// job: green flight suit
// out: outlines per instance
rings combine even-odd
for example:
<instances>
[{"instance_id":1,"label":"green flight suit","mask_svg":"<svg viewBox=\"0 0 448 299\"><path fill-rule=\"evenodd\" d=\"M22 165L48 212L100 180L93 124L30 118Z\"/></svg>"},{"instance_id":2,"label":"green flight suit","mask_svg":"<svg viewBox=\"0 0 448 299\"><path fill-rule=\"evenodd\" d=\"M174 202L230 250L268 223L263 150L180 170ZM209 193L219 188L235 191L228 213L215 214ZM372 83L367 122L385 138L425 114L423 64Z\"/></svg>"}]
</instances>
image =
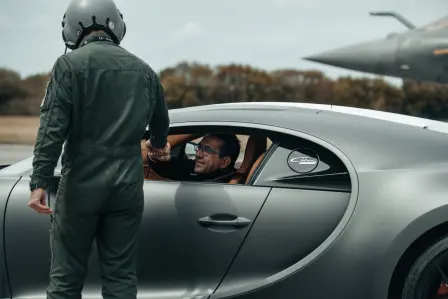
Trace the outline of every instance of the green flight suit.
<instances>
[{"instance_id":1,"label":"green flight suit","mask_svg":"<svg viewBox=\"0 0 448 299\"><path fill-rule=\"evenodd\" d=\"M59 57L54 65L41 108L40 125L36 141L30 186L46 188L53 174L64 143L64 152L62 158L62 176L53 209L50 244L51 252L51 265L47 297L56 299L80 298L93 242L96 238L103 283L103 298L136 298L136 272L137 238L144 207L143 184L144 177L140 141L148 124L152 132L151 141L157 148L165 147L169 124L169 118L163 90L155 72L145 63L135 56L112 42L98 39L94 36L86 39L88 43L75 50Z\"/></svg>"}]
</instances>

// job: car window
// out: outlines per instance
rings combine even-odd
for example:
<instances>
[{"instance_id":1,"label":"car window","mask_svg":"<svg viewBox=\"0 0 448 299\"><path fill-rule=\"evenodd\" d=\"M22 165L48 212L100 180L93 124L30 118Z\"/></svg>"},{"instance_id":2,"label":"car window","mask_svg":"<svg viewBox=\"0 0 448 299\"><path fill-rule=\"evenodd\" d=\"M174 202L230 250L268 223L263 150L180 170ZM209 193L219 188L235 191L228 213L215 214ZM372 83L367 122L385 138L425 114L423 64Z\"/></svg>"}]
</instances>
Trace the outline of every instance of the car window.
<instances>
[{"instance_id":1,"label":"car window","mask_svg":"<svg viewBox=\"0 0 448 299\"><path fill-rule=\"evenodd\" d=\"M274 187L299 188L348 192L351 190L351 181L348 171L342 161L330 150L322 146L301 138L296 138L289 136L285 136L278 142L278 146L273 150L272 154L265 157L266 161L262 162L259 173L254 174L257 176L254 185Z\"/></svg>"},{"instance_id":2,"label":"car window","mask_svg":"<svg viewBox=\"0 0 448 299\"><path fill-rule=\"evenodd\" d=\"M239 139L241 143L241 147L240 154L237 160L237 167L241 163L244 158L245 151L248 139L249 139L249 135L247 135L237 134L237 138ZM194 159L195 154L194 147L193 145L189 144L187 144L185 151L185 152L190 159ZM272 140L268 138L267 139L267 145L266 149L270 148L272 144ZM199 143L202 139L203 138L199 138L192 141L194 143Z\"/></svg>"},{"instance_id":3,"label":"car window","mask_svg":"<svg viewBox=\"0 0 448 299\"><path fill-rule=\"evenodd\" d=\"M244 158L244 155L246 147L247 141L249 137L250 136L246 135L236 134L237 138L240 140L241 144L241 148L240 153L237 159L236 166L236 168L238 168ZM190 159L194 159L196 153L192 144L187 144L185 150L186 156ZM202 137L191 141L193 142L191 143L199 143L202 139ZM270 140L268 138L268 148L270 144Z\"/></svg>"},{"instance_id":4,"label":"car window","mask_svg":"<svg viewBox=\"0 0 448 299\"><path fill-rule=\"evenodd\" d=\"M11 175L31 175L33 170L32 167L32 163L33 157L31 156L10 166L0 170L0 174ZM236 166L239 167L244 157L245 150L247 141L249 136L245 135L237 135L237 136L241 142L241 149L239 157L238 157ZM186 144L185 152L190 159L194 159L195 153L194 146L190 144ZM57 164L54 171L55 175L60 175L62 169L61 158L62 154L58 160ZM271 146L272 142L268 137L267 149ZM179 149L177 148L173 150L172 154L176 155ZM200 142L201 138L192 141L195 142Z\"/></svg>"}]
</instances>

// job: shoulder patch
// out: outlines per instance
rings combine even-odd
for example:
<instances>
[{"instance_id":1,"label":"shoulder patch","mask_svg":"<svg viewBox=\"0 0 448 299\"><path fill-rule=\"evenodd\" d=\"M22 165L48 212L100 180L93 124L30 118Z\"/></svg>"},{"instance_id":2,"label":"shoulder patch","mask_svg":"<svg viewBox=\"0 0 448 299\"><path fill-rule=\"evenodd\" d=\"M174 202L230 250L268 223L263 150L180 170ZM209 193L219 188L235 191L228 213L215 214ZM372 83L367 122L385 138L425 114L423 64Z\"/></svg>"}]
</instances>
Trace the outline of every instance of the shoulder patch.
<instances>
[{"instance_id":1,"label":"shoulder patch","mask_svg":"<svg viewBox=\"0 0 448 299\"><path fill-rule=\"evenodd\" d=\"M40 107L42 108L44 105L46 101L48 95L48 91L50 84L52 80L52 76L50 76L47 82L45 89L44 97L43 97Z\"/></svg>"}]
</instances>

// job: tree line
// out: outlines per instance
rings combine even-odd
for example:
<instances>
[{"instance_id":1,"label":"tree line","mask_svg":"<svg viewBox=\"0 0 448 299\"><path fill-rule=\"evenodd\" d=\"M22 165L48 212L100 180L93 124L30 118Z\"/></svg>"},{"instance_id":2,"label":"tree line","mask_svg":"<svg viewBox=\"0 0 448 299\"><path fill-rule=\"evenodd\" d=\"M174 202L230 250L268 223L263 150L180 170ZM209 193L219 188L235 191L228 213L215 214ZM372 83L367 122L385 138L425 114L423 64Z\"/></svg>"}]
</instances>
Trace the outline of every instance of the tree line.
<instances>
[{"instance_id":1,"label":"tree line","mask_svg":"<svg viewBox=\"0 0 448 299\"><path fill-rule=\"evenodd\" d=\"M238 102L263 102L268 101L317 103L366 108L434 119L448 119L448 86L434 83L422 83L404 80L402 86L396 86L388 83L380 78L364 78L342 77L333 80L327 77L324 73L316 71L305 71L294 69L282 69L271 71L255 68L248 65L235 64L223 65L212 67L206 64L181 62L176 65L163 69L159 74L169 109L217 103ZM2 68L0 72L0 115L39 115L39 109L44 95L49 73L38 74L23 78L15 70Z\"/></svg>"}]
</instances>

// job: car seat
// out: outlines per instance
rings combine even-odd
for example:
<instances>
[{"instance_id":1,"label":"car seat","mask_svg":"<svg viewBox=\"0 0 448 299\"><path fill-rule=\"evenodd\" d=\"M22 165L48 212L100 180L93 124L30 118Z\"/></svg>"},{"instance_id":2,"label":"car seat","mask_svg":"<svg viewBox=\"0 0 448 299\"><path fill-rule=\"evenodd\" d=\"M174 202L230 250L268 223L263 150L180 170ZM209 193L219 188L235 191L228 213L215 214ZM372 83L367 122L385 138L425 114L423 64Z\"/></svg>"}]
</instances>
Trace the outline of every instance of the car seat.
<instances>
[{"instance_id":1,"label":"car seat","mask_svg":"<svg viewBox=\"0 0 448 299\"><path fill-rule=\"evenodd\" d=\"M254 173L254 172L257 168L263 159L266 153L267 152L263 152L253 164L251 169L247 176L245 183L246 184L248 184Z\"/></svg>"},{"instance_id":2,"label":"car seat","mask_svg":"<svg viewBox=\"0 0 448 299\"><path fill-rule=\"evenodd\" d=\"M240 166L229 182L229 184L239 184L246 181L251 169L253 168L253 165L258 159L266 150L267 144L267 138L264 136L251 135L248 139L246 146L246 150L245 151L243 160Z\"/></svg>"}]
</instances>

